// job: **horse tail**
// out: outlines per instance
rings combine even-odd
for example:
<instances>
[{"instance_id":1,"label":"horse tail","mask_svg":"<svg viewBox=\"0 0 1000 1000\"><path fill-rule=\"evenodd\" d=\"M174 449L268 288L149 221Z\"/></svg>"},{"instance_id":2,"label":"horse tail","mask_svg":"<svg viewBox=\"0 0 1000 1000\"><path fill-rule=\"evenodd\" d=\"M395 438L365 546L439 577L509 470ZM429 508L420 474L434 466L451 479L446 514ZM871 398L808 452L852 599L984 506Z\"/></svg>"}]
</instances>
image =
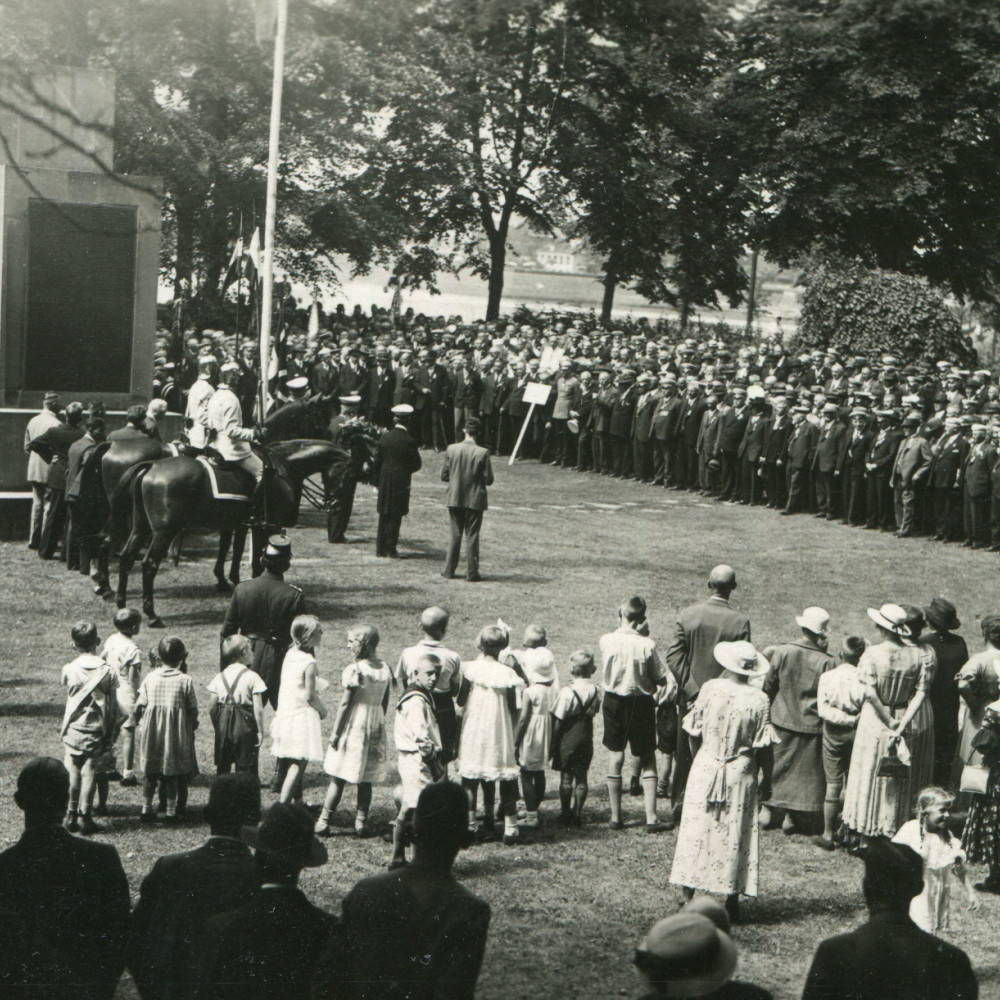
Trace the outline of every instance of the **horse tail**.
<instances>
[{"instance_id":1,"label":"horse tail","mask_svg":"<svg viewBox=\"0 0 1000 1000\"><path fill-rule=\"evenodd\" d=\"M142 503L140 488L143 479L154 462L146 461L133 466L124 473L115 488L110 503L111 511L109 520L111 545L114 551L118 552L131 533L134 518L139 514Z\"/></svg>"}]
</instances>

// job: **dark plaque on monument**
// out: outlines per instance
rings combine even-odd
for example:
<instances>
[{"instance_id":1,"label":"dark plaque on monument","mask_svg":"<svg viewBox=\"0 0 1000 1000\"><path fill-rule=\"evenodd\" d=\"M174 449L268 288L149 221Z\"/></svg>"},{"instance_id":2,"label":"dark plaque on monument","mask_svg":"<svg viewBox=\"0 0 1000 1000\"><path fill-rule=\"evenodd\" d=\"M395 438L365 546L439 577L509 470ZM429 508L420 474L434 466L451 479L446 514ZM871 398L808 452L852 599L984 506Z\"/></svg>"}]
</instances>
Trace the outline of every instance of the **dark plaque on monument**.
<instances>
[{"instance_id":1,"label":"dark plaque on monument","mask_svg":"<svg viewBox=\"0 0 1000 1000\"><path fill-rule=\"evenodd\" d=\"M112 393L129 391L133 343L137 209L132 205L74 204L32 198L28 207L28 290L25 389Z\"/></svg>"}]
</instances>

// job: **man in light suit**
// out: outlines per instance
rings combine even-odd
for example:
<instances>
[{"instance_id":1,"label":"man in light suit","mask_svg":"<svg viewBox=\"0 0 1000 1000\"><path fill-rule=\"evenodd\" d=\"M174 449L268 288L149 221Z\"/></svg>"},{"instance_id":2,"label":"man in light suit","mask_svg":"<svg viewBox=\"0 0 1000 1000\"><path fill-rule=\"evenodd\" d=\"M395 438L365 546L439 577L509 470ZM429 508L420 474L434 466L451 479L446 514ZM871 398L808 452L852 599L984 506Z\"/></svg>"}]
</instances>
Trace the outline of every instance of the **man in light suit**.
<instances>
[{"instance_id":1,"label":"man in light suit","mask_svg":"<svg viewBox=\"0 0 1000 1000\"><path fill-rule=\"evenodd\" d=\"M24 449L28 456L27 480L32 490L32 504L30 522L29 549L38 550L40 545L46 485L48 476L48 461L30 447L31 442L42 435L49 428L57 426L61 423L57 414L59 406L59 395L54 392L46 392L44 396L43 409L29 421L25 432Z\"/></svg>"},{"instance_id":2,"label":"man in light suit","mask_svg":"<svg viewBox=\"0 0 1000 1000\"><path fill-rule=\"evenodd\" d=\"M442 575L447 579L454 579L464 534L466 542L467 564L467 581L474 582L482 579L479 572L479 539L483 513L487 508L487 487L493 483L493 474L488 450L476 444L479 423L477 418L469 417L465 423L464 441L448 446L440 478L448 485L447 502L451 525L451 538L445 568Z\"/></svg>"},{"instance_id":3,"label":"man in light suit","mask_svg":"<svg viewBox=\"0 0 1000 1000\"><path fill-rule=\"evenodd\" d=\"M677 681L679 689L677 698L678 726L697 697L703 683L720 675L723 669L715 660L713 651L716 644L723 641L751 640L751 631L748 617L730 607L729 598L737 583L734 568L721 563L712 569L708 581L709 597L690 606L678 614L674 638L666 654L666 663ZM671 797L676 814L682 801L692 757L688 741L682 738L678 743Z\"/></svg>"}]
</instances>

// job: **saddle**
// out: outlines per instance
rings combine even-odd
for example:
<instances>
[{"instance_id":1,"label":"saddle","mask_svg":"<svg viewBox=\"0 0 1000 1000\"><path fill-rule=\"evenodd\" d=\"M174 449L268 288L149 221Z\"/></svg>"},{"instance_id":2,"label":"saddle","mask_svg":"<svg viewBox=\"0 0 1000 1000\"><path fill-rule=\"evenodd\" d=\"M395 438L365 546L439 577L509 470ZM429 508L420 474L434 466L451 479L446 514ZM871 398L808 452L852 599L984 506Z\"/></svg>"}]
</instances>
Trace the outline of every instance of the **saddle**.
<instances>
[{"instance_id":1,"label":"saddle","mask_svg":"<svg viewBox=\"0 0 1000 1000\"><path fill-rule=\"evenodd\" d=\"M218 500L249 503L255 488L255 478L236 463L223 460L216 451L213 459L206 455L200 456L196 459L206 469L211 486L213 498Z\"/></svg>"}]
</instances>

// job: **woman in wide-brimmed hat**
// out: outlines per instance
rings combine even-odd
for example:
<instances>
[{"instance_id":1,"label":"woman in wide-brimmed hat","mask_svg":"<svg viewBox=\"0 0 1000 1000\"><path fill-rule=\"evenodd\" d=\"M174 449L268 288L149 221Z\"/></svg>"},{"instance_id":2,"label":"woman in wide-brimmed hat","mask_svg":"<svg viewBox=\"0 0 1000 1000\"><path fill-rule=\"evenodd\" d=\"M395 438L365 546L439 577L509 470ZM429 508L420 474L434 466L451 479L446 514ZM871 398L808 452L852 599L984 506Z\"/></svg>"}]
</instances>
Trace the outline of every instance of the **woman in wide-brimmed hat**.
<instances>
[{"instance_id":1,"label":"woman in wide-brimmed hat","mask_svg":"<svg viewBox=\"0 0 1000 1000\"><path fill-rule=\"evenodd\" d=\"M740 893L756 897L758 884L759 803L770 796L772 746L777 740L770 721L770 708L767 696L749 681L763 676L769 668L769 662L747 641L716 643L713 653L723 672L721 676L703 683L694 705L682 725L697 747L684 794L682 819L669 881L682 886L689 899L695 890L725 894L731 919L738 919ZM764 776L758 787L758 771L763 767Z\"/></svg>"},{"instance_id":2,"label":"woman in wide-brimmed hat","mask_svg":"<svg viewBox=\"0 0 1000 1000\"><path fill-rule=\"evenodd\" d=\"M936 659L935 675L928 695L934 714L934 761L932 783L937 786L952 787L952 774L958 739L958 722L960 699L956 683L957 675L969 658L968 648L964 639L954 632L961 627L954 604L945 598L937 596L923 610L929 631L921 637L921 642L934 651Z\"/></svg>"},{"instance_id":3,"label":"woman in wide-brimmed hat","mask_svg":"<svg viewBox=\"0 0 1000 1000\"><path fill-rule=\"evenodd\" d=\"M934 657L928 649L914 644L907 613L900 605L889 603L866 611L879 632L882 641L867 648L859 663L857 676L866 689L866 700L860 714L845 792L843 820L853 832L864 837L891 836L911 815L917 792L930 782L933 760L933 713L927 695L934 673ZM898 774L879 777L880 764L886 756L899 751L903 740L911 763Z\"/></svg>"}]
</instances>

